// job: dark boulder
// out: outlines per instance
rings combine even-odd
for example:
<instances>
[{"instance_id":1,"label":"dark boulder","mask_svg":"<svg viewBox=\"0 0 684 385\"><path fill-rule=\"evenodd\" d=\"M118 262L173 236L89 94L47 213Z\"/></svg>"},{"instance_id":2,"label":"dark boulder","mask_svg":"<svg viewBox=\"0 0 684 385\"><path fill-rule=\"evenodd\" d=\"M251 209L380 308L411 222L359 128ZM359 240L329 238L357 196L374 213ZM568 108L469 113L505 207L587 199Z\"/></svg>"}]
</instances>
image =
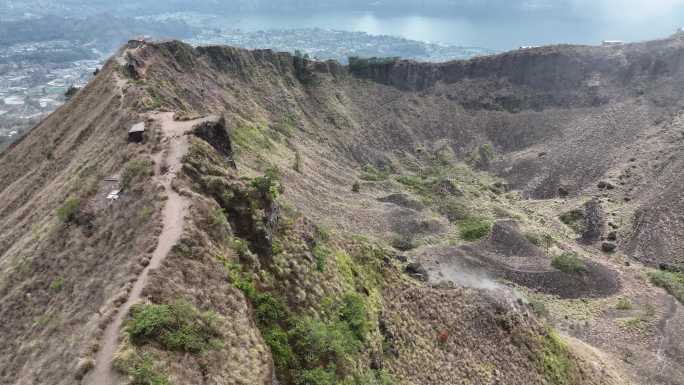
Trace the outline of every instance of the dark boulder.
<instances>
[{"instance_id":1,"label":"dark boulder","mask_svg":"<svg viewBox=\"0 0 684 385\"><path fill-rule=\"evenodd\" d=\"M540 256L541 250L527 239L520 231L516 222L511 220L500 220L493 225L489 241L491 250L505 257L522 256L526 257L533 256Z\"/></svg>"},{"instance_id":2,"label":"dark boulder","mask_svg":"<svg viewBox=\"0 0 684 385\"><path fill-rule=\"evenodd\" d=\"M391 203L401 207L403 207L419 211L424 209L425 207L422 203L416 200L411 198L408 194L396 193L378 199L378 201L386 203Z\"/></svg>"},{"instance_id":3,"label":"dark boulder","mask_svg":"<svg viewBox=\"0 0 684 385\"><path fill-rule=\"evenodd\" d=\"M424 281L428 281L428 272L420 263L414 262L408 264L405 268L405 272L412 277L419 280Z\"/></svg>"},{"instance_id":4,"label":"dark boulder","mask_svg":"<svg viewBox=\"0 0 684 385\"><path fill-rule=\"evenodd\" d=\"M617 246L615 243L611 242L603 242L601 247L603 252L610 253L615 252L617 248Z\"/></svg>"},{"instance_id":5,"label":"dark boulder","mask_svg":"<svg viewBox=\"0 0 684 385\"><path fill-rule=\"evenodd\" d=\"M453 180L449 179L442 179L437 182L433 185L432 189L435 194L446 196L463 196L464 192L459 188Z\"/></svg>"},{"instance_id":6,"label":"dark boulder","mask_svg":"<svg viewBox=\"0 0 684 385\"><path fill-rule=\"evenodd\" d=\"M501 182L495 182L490 188L491 191L497 194L501 194L509 191L510 189L509 185L505 183Z\"/></svg>"},{"instance_id":7,"label":"dark boulder","mask_svg":"<svg viewBox=\"0 0 684 385\"><path fill-rule=\"evenodd\" d=\"M584 205L584 230L581 236L581 240L583 243L590 244L599 241L601 238L605 225L604 217L600 202L596 199L593 199Z\"/></svg>"},{"instance_id":8,"label":"dark boulder","mask_svg":"<svg viewBox=\"0 0 684 385\"><path fill-rule=\"evenodd\" d=\"M370 367L371 369L375 370L379 370L383 369L383 358L381 353L376 351L375 351L371 354Z\"/></svg>"},{"instance_id":9,"label":"dark boulder","mask_svg":"<svg viewBox=\"0 0 684 385\"><path fill-rule=\"evenodd\" d=\"M679 266L674 264L666 263L660 263L659 265L659 269L665 271L676 273L679 273L684 272L684 266Z\"/></svg>"},{"instance_id":10,"label":"dark boulder","mask_svg":"<svg viewBox=\"0 0 684 385\"><path fill-rule=\"evenodd\" d=\"M231 139L225 124L225 120L222 118L217 121L210 121L202 123L193 128L193 133L194 135L204 140L208 143L220 154L227 159L232 159L233 152ZM234 162L230 161L230 165L234 167Z\"/></svg>"},{"instance_id":11,"label":"dark boulder","mask_svg":"<svg viewBox=\"0 0 684 385\"><path fill-rule=\"evenodd\" d=\"M611 183L607 181L600 181L597 186L600 189L604 189L611 190L615 188L615 186Z\"/></svg>"}]
</instances>

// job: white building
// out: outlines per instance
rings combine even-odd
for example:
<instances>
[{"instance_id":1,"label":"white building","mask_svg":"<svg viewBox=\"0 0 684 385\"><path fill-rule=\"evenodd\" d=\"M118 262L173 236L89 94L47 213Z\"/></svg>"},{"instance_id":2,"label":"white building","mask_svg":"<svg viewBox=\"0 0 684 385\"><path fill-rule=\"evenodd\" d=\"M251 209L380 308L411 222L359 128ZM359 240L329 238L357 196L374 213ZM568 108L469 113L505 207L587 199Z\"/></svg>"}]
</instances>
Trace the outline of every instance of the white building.
<instances>
[{"instance_id":1,"label":"white building","mask_svg":"<svg viewBox=\"0 0 684 385\"><path fill-rule=\"evenodd\" d=\"M623 41L617 40L605 40L601 42L603 46L616 46L623 45L624 43Z\"/></svg>"}]
</instances>

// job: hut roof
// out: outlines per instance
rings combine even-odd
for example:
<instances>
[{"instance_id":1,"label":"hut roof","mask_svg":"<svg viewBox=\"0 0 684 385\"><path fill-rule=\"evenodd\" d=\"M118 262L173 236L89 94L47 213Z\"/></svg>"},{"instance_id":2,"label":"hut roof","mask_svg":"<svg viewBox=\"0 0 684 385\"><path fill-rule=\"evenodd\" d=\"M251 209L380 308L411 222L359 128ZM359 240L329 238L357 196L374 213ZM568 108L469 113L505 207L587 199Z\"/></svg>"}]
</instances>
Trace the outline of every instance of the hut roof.
<instances>
[{"instance_id":1,"label":"hut roof","mask_svg":"<svg viewBox=\"0 0 684 385\"><path fill-rule=\"evenodd\" d=\"M144 122L140 122L135 124L129 129L129 133L144 132L145 130L145 124Z\"/></svg>"}]
</instances>

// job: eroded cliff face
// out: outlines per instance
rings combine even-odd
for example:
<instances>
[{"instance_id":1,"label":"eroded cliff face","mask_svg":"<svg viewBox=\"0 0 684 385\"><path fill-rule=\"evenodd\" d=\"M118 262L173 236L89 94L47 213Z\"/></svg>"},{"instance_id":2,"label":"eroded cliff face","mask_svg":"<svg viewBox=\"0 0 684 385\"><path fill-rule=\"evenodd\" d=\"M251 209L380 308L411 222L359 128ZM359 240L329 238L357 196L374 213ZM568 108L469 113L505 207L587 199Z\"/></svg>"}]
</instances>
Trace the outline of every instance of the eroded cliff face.
<instances>
[{"instance_id":1,"label":"eroded cliff face","mask_svg":"<svg viewBox=\"0 0 684 385\"><path fill-rule=\"evenodd\" d=\"M681 166L676 162L683 149L680 117L683 75L681 35L669 39L614 48L561 46L523 50L461 62L431 64L402 61L386 63L353 71L358 76L417 94L414 99L431 98L429 109L416 108L419 102L403 105L399 102L380 124L391 128L418 127L431 138L447 140L458 154L468 153L477 142L491 143L500 157L495 165L496 173L506 179L513 189L520 189L524 196L537 199L598 194L627 227L620 229L633 256L654 263L658 261L681 263L681 248L671 235L684 229L675 209L667 214L655 201L664 201L665 206L678 207L680 200L673 198L672 192L681 190ZM603 180L610 180L620 191L597 191L597 184ZM630 226L633 218L654 223L654 226ZM659 226L655 217L668 218L669 224ZM407 118L406 114L414 114L424 120ZM400 142L388 147L401 147Z\"/></svg>"},{"instance_id":2,"label":"eroded cliff face","mask_svg":"<svg viewBox=\"0 0 684 385\"><path fill-rule=\"evenodd\" d=\"M682 307L671 307L665 294L637 278L647 269L639 264L625 266L622 259L633 257L653 265L681 263L681 165L676 160L684 148L679 103L684 83L679 62L684 43L676 39L616 47L547 47L443 64L391 61L348 67L265 50L250 51L227 47L193 47L177 42L149 43L120 51L89 86L0 158L0 194L9 204L0 209L0 222L7 230L0 239L1 306L10 328L0 336L14 342L1 352L1 383L100 383L94 372L137 383L436 384L448 383L571 384L677 383L681 375L682 344L670 337L680 331ZM120 328L111 373L94 362L113 319L157 251L170 225L183 227L168 256L143 279L144 289ZM178 222L165 220L170 187L187 206ZM138 120L148 123L145 144L126 143L127 128ZM623 296L631 298L632 314L615 313L613 303ZM640 362L667 362L666 371L648 363L639 368L622 360L628 352ZM600 251L605 242L616 244L617 254L608 257ZM120 200L107 202L106 195L123 186ZM652 324L661 325L651 334L639 334ZM176 166L163 160L178 155Z\"/></svg>"}]
</instances>

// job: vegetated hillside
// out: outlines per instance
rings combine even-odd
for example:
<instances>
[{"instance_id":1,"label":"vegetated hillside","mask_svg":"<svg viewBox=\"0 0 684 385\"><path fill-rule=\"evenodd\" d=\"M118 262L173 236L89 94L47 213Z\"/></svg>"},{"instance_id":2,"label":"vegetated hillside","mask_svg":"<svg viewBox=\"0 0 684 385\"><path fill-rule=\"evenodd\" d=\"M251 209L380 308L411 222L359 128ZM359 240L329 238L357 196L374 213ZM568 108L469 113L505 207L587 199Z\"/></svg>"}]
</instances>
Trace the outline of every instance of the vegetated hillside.
<instances>
[{"instance_id":1,"label":"vegetated hillside","mask_svg":"<svg viewBox=\"0 0 684 385\"><path fill-rule=\"evenodd\" d=\"M681 177L682 127L678 120L681 86L679 58L684 42L674 39L617 47L549 47L438 65L386 60L354 60L349 68L333 62L315 62L267 50L249 51L226 47L192 47L175 41L123 48L85 89L0 156L0 226L0 311L4 344L0 350L0 383L281 384L612 384L637 383L682 384L684 308L643 276L649 271L654 283L677 295L682 243ZM139 120L147 123L145 143L127 143L127 129ZM119 200L105 199L112 190L122 189ZM650 271L661 262L668 272Z\"/></svg>"}]
</instances>

